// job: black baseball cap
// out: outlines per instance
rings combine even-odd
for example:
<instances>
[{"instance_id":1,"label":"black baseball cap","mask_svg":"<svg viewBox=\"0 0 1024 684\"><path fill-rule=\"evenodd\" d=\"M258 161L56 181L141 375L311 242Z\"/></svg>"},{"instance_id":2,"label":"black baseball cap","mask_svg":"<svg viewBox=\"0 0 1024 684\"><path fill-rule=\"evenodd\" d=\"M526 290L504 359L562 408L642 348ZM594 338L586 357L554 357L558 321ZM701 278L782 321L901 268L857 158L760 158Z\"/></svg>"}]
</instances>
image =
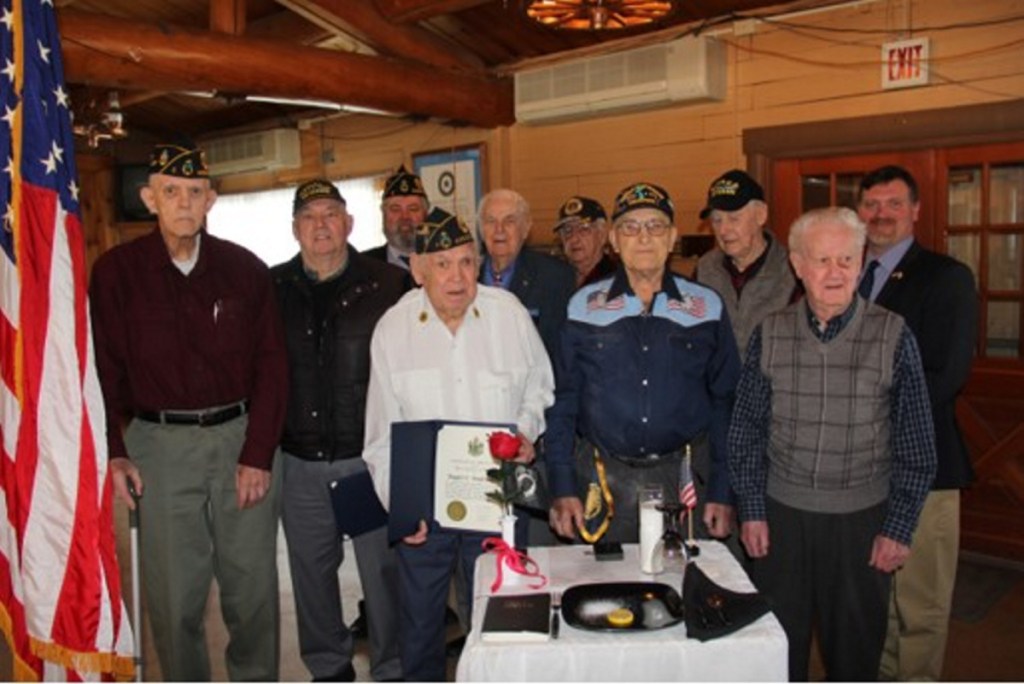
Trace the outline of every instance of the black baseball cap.
<instances>
[{"instance_id":1,"label":"black baseball cap","mask_svg":"<svg viewBox=\"0 0 1024 684\"><path fill-rule=\"evenodd\" d=\"M591 198L580 196L572 196L561 207L558 214L558 220L554 227L556 231L569 221L574 220L579 220L584 223L591 223L598 220L607 219L607 215L603 207L598 201Z\"/></svg>"},{"instance_id":2,"label":"black baseball cap","mask_svg":"<svg viewBox=\"0 0 1024 684\"><path fill-rule=\"evenodd\" d=\"M720 176L709 187L707 195L707 205L700 213L700 219L706 219L712 210L735 211L743 208L752 200L764 201L764 193L762 187L750 176L744 171L737 169L733 169Z\"/></svg>"},{"instance_id":3,"label":"black baseball cap","mask_svg":"<svg viewBox=\"0 0 1024 684\"><path fill-rule=\"evenodd\" d=\"M345 204L345 200L336 187L327 179L318 178L306 182L300 185L296 190L293 201L293 216L299 213L301 209L311 202L321 199L331 199Z\"/></svg>"},{"instance_id":4,"label":"black baseball cap","mask_svg":"<svg viewBox=\"0 0 1024 684\"><path fill-rule=\"evenodd\" d=\"M670 223L674 220L674 205L666 190L659 186L651 183L641 182L626 187L616 196L611 220L616 221L624 214L634 209L647 208L657 209L666 215Z\"/></svg>"}]
</instances>

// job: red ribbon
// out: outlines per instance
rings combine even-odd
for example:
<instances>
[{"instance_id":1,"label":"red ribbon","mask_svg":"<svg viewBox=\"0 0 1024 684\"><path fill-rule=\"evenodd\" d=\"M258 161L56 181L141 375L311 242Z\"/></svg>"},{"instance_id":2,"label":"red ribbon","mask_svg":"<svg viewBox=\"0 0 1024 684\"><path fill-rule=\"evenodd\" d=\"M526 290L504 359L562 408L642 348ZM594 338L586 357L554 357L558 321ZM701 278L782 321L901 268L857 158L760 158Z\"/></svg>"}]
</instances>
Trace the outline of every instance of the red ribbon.
<instances>
[{"instance_id":1,"label":"red ribbon","mask_svg":"<svg viewBox=\"0 0 1024 684\"><path fill-rule=\"evenodd\" d=\"M544 587L547 582L547 577L540 572L538 564L526 554L510 546L499 537L490 537L483 540L482 545L484 552L495 551L497 564L495 581L491 585L491 593L495 592L503 585L503 573L505 565L512 572L539 580L536 584L528 585L528 588L536 590Z\"/></svg>"}]
</instances>

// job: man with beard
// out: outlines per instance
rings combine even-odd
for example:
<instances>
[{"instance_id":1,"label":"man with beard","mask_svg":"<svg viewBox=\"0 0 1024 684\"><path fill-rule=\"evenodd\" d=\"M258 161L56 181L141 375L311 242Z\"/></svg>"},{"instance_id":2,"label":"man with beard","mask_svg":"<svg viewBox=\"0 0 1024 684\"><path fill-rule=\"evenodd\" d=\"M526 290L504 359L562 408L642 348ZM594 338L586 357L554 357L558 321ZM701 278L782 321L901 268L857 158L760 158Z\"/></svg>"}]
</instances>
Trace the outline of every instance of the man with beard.
<instances>
[{"instance_id":1,"label":"man with beard","mask_svg":"<svg viewBox=\"0 0 1024 684\"><path fill-rule=\"evenodd\" d=\"M914 227L920 208L916 181L904 168L888 165L868 173L860 183L858 213L867 224L867 264L860 282L860 295L904 317L920 347L935 429L938 466L935 481L925 502L908 561L893 577L888 633L880 671L881 679L916 680L937 680L941 677L958 556L960 490L974 480L970 457L956 421L955 400L968 378L977 334L978 302L971 270L955 259L923 248L914 238Z\"/></svg>"},{"instance_id":2,"label":"man with beard","mask_svg":"<svg viewBox=\"0 0 1024 684\"><path fill-rule=\"evenodd\" d=\"M403 164L395 173L386 180L381 205L384 233L387 241L385 245L366 251L364 255L401 267L408 272L410 257L415 248L415 231L423 222L429 207L429 202L420 177L407 171Z\"/></svg>"}]
</instances>

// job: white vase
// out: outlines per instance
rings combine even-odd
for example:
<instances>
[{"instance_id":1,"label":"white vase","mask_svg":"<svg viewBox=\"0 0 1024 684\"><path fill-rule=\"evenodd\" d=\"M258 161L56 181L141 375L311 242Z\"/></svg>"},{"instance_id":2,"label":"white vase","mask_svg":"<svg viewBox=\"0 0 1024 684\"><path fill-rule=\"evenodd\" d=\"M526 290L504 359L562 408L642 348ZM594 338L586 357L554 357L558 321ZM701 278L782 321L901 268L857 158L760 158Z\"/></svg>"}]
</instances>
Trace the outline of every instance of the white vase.
<instances>
[{"instance_id":1,"label":"white vase","mask_svg":"<svg viewBox=\"0 0 1024 684\"><path fill-rule=\"evenodd\" d=\"M502 586L519 586L525 584L526 578L507 563L511 559L511 555L504 557L502 572ZM507 514L501 518L502 539L511 550L515 550L515 534L516 516L513 514Z\"/></svg>"},{"instance_id":2,"label":"white vase","mask_svg":"<svg viewBox=\"0 0 1024 684\"><path fill-rule=\"evenodd\" d=\"M511 548L515 549L515 526L517 518L514 514L505 514L501 520L501 535L504 543Z\"/></svg>"}]
</instances>

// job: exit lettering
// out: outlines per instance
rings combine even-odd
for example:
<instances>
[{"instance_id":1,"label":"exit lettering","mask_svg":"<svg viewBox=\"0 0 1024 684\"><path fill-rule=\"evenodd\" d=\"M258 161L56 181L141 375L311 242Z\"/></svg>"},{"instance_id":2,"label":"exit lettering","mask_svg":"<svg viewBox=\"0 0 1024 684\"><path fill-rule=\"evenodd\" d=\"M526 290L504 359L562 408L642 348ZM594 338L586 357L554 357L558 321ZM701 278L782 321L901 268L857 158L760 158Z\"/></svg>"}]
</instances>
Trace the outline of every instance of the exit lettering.
<instances>
[{"instance_id":1,"label":"exit lettering","mask_svg":"<svg viewBox=\"0 0 1024 684\"><path fill-rule=\"evenodd\" d=\"M925 38L895 42L882 45L882 88L898 88L928 84L928 62L929 40Z\"/></svg>"}]
</instances>

